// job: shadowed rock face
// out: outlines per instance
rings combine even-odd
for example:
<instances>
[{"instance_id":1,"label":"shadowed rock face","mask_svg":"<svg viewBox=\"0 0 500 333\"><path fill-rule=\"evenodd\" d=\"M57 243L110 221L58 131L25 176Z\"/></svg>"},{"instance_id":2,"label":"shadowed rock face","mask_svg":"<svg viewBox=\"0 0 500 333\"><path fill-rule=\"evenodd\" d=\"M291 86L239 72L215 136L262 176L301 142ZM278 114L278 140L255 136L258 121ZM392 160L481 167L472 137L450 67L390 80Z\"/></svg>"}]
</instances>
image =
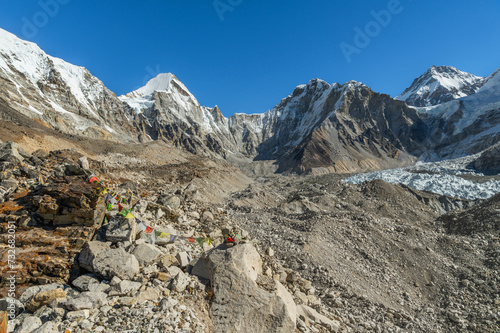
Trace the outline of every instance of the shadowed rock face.
<instances>
[{"instance_id":1,"label":"shadowed rock face","mask_svg":"<svg viewBox=\"0 0 500 333\"><path fill-rule=\"evenodd\" d=\"M482 153L480 157L473 162L472 162L470 166L483 173L489 175L494 175L500 173L500 144L498 144Z\"/></svg>"},{"instance_id":2,"label":"shadowed rock face","mask_svg":"<svg viewBox=\"0 0 500 333\"><path fill-rule=\"evenodd\" d=\"M415 110L407 107L405 103L394 100L386 95L375 93L367 87L362 85L354 86L346 86L340 100L342 104L336 112L331 112L301 143L279 158L279 167L278 172L313 173L327 173L331 172L344 173L395 167L408 164L414 161L411 155L418 156L425 150L424 144L428 129Z\"/></svg>"}]
</instances>

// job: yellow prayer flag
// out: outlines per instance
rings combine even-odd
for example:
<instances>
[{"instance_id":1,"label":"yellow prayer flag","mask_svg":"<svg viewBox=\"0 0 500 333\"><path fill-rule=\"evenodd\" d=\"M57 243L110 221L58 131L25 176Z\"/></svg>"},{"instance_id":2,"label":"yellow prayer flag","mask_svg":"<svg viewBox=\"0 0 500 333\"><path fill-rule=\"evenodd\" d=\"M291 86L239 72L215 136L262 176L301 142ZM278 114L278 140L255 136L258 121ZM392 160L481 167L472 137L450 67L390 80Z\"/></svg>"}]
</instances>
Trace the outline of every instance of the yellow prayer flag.
<instances>
[{"instance_id":1,"label":"yellow prayer flag","mask_svg":"<svg viewBox=\"0 0 500 333\"><path fill-rule=\"evenodd\" d=\"M135 218L134 214L133 216L129 211L125 217L125 219Z\"/></svg>"}]
</instances>

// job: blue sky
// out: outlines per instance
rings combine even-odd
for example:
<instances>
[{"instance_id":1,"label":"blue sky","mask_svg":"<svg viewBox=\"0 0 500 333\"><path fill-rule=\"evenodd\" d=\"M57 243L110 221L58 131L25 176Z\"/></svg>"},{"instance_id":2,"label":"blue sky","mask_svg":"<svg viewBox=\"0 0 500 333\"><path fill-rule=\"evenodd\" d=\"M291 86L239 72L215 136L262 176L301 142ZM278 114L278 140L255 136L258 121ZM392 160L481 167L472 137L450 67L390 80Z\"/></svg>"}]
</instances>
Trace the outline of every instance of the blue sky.
<instances>
[{"instance_id":1,"label":"blue sky","mask_svg":"<svg viewBox=\"0 0 500 333\"><path fill-rule=\"evenodd\" d=\"M260 113L271 108L293 91L296 86L315 78L342 83L351 80L361 81L376 91L396 96L431 65L450 65L477 75L486 76L500 66L500 1L444 0L440 1L408 0L350 0L281 1L245 0L167 0L133 1L73 0L3 1L0 16L0 27L37 44L49 54L87 68L119 96L143 85L153 76L161 72L173 72L205 106L218 105L226 117L237 112Z\"/></svg>"}]
</instances>

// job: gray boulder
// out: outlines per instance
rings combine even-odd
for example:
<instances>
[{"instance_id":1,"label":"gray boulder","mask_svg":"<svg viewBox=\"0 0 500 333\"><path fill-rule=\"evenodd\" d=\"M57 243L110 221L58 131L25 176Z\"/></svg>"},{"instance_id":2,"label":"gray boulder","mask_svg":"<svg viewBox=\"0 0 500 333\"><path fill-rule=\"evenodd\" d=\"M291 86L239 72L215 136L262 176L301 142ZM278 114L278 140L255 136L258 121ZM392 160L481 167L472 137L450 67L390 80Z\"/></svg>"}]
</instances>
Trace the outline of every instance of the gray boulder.
<instances>
[{"instance_id":1,"label":"gray boulder","mask_svg":"<svg viewBox=\"0 0 500 333\"><path fill-rule=\"evenodd\" d=\"M80 266L85 269L89 271L93 271L93 263L96 256L105 251L110 249L110 245L107 243L96 241L90 241L87 245L81 252L78 257L78 261Z\"/></svg>"},{"instance_id":2,"label":"gray boulder","mask_svg":"<svg viewBox=\"0 0 500 333\"><path fill-rule=\"evenodd\" d=\"M89 286L95 284L100 284L99 280L94 276L89 274L84 275L78 277L78 278L72 281L72 285L81 291L89 291Z\"/></svg>"},{"instance_id":3,"label":"gray boulder","mask_svg":"<svg viewBox=\"0 0 500 333\"><path fill-rule=\"evenodd\" d=\"M9 314L10 313L12 313L12 309L14 310L15 316L17 316L25 310L25 308L22 302L14 298L8 297L0 299L0 311L5 311Z\"/></svg>"},{"instance_id":4,"label":"gray boulder","mask_svg":"<svg viewBox=\"0 0 500 333\"><path fill-rule=\"evenodd\" d=\"M27 316L22 322L20 326L18 326L14 332L15 333L30 333L42 326L42 322L41 319L35 316Z\"/></svg>"},{"instance_id":5,"label":"gray boulder","mask_svg":"<svg viewBox=\"0 0 500 333\"><path fill-rule=\"evenodd\" d=\"M110 279L116 276L122 279L130 279L139 272L139 263L134 255L127 253L122 248L110 249L108 243L94 242L89 242L88 246L80 253L79 260L80 266L104 278Z\"/></svg>"},{"instance_id":6,"label":"gray boulder","mask_svg":"<svg viewBox=\"0 0 500 333\"><path fill-rule=\"evenodd\" d=\"M0 144L0 161L13 163L17 164L23 162L25 158L31 157L32 156L28 153L20 146L18 144L11 141Z\"/></svg>"},{"instance_id":7,"label":"gray boulder","mask_svg":"<svg viewBox=\"0 0 500 333\"><path fill-rule=\"evenodd\" d=\"M84 156L80 157L77 161L77 162L83 169L88 170L90 166L89 167L89 163L86 156Z\"/></svg>"},{"instance_id":8,"label":"gray boulder","mask_svg":"<svg viewBox=\"0 0 500 333\"><path fill-rule=\"evenodd\" d=\"M105 235L107 241L115 243L122 242L134 242L138 231L137 224L134 218L129 219L125 219L123 215L115 215L110 218L108 228Z\"/></svg>"},{"instance_id":9,"label":"gray boulder","mask_svg":"<svg viewBox=\"0 0 500 333\"><path fill-rule=\"evenodd\" d=\"M50 321L47 322L37 329L33 331L31 332L33 333L59 333L58 327L57 326L54 322Z\"/></svg>"},{"instance_id":10,"label":"gray boulder","mask_svg":"<svg viewBox=\"0 0 500 333\"><path fill-rule=\"evenodd\" d=\"M277 332L294 332L296 325L296 307L290 294L278 281L274 292L269 292L260 288L256 282L258 276L262 274L262 261L254 246L248 243L229 248L222 245L207 252L200 258L193 268L192 274L210 280L214 295L210 312L211 318L217 332L225 332L229 331L254 333Z\"/></svg>"},{"instance_id":11,"label":"gray boulder","mask_svg":"<svg viewBox=\"0 0 500 333\"><path fill-rule=\"evenodd\" d=\"M132 253L138 260L140 266L146 267L155 263L159 260L162 255L162 253L158 248L153 245L143 243L137 246Z\"/></svg>"},{"instance_id":12,"label":"gray boulder","mask_svg":"<svg viewBox=\"0 0 500 333\"><path fill-rule=\"evenodd\" d=\"M169 288L178 292L180 292L184 291L191 281L191 279L187 275L182 272L179 272L175 277L170 284Z\"/></svg>"},{"instance_id":13,"label":"gray boulder","mask_svg":"<svg viewBox=\"0 0 500 333\"><path fill-rule=\"evenodd\" d=\"M174 210L179 208L181 204L181 201L179 197L174 195L168 195L164 196L160 196L157 201L158 204L165 206L167 206Z\"/></svg>"}]
</instances>

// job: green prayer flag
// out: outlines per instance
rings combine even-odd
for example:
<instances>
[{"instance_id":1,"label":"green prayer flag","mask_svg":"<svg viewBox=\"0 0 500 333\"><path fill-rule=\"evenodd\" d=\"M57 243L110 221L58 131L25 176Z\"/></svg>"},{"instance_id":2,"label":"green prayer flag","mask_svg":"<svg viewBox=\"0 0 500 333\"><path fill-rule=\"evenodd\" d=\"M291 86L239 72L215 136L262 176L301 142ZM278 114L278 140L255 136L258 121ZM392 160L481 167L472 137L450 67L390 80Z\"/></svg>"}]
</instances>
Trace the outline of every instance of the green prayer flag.
<instances>
[{"instance_id":1,"label":"green prayer flag","mask_svg":"<svg viewBox=\"0 0 500 333\"><path fill-rule=\"evenodd\" d=\"M154 233L155 237L159 237L161 234L161 232L156 230L154 230Z\"/></svg>"},{"instance_id":2,"label":"green prayer flag","mask_svg":"<svg viewBox=\"0 0 500 333\"><path fill-rule=\"evenodd\" d=\"M129 212L129 210L124 208L125 209L122 209L119 213L119 215L121 215L125 217L126 217Z\"/></svg>"},{"instance_id":3,"label":"green prayer flag","mask_svg":"<svg viewBox=\"0 0 500 333\"><path fill-rule=\"evenodd\" d=\"M200 246L201 247L203 248L203 243L205 243L205 238L195 238L195 240Z\"/></svg>"}]
</instances>

